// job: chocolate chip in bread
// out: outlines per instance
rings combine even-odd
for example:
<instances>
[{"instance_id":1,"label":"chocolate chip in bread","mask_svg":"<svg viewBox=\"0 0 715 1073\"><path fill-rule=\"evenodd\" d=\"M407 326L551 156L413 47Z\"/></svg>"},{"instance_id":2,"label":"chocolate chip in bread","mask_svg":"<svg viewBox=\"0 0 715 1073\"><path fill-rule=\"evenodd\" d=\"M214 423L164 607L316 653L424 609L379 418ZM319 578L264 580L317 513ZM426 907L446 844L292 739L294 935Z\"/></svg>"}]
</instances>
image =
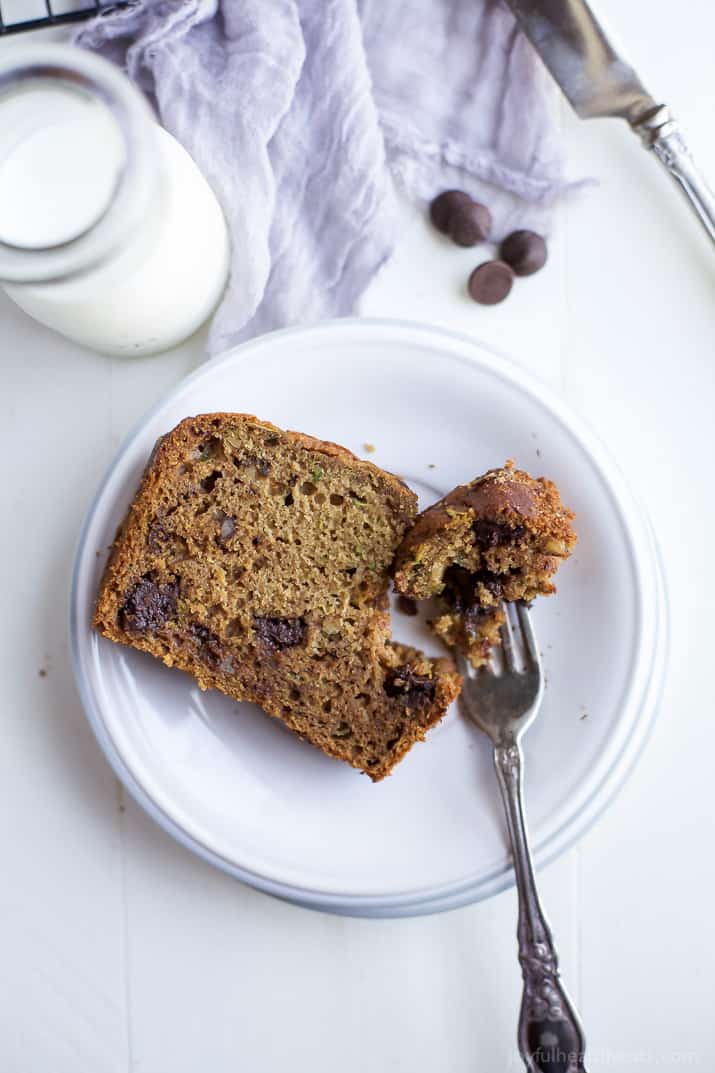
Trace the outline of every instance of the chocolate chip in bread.
<instances>
[{"instance_id":1,"label":"chocolate chip in bread","mask_svg":"<svg viewBox=\"0 0 715 1073\"><path fill-rule=\"evenodd\" d=\"M394 584L397 592L414 599L438 597L439 613L431 623L432 630L450 646L460 648L475 667L487 661L493 645L499 643L500 627L504 620L501 601L531 601L534 597L556 591L551 579L561 561L569 555L577 539L571 525L573 514L562 503L555 485L543 477L536 479L509 463L457 488L419 515L405 536L394 560Z\"/></svg>"},{"instance_id":2,"label":"chocolate chip in bread","mask_svg":"<svg viewBox=\"0 0 715 1073\"><path fill-rule=\"evenodd\" d=\"M416 497L400 480L336 445L279 429L248 415L224 413L187 418L159 442L117 538L100 589L93 625L107 638L147 652L192 675L203 689L216 688L239 701L252 701L318 748L380 780L441 716L459 691L460 680L450 659L431 659L390 639L387 606L388 573L397 548L416 513Z\"/></svg>"}]
</instances>

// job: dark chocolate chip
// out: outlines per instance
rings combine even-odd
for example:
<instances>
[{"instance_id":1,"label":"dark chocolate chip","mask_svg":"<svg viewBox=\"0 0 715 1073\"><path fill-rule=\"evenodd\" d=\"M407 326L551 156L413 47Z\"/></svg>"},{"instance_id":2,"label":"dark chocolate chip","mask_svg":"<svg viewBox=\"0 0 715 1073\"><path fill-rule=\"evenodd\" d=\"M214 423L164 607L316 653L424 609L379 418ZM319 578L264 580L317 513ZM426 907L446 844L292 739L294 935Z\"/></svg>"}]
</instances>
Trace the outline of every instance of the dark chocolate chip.
<instances>
[{"instance_id":1,"label":"dark chocolate chip","mask_svg":"<svg viewBox=\"0 0 715 1073\"><path fill-rule=\"evenodd\" d=\"M496 598L501 598L503 589L503 578L491 571L487 570L482 570L474 575L475 587L480 584Z\"/></svg>"},{"instance_id":2,"label":"dark chocolate chip","mask_svg":"<svg viewBox=\"0 0 715 1073\"><path fill-rule=\"evenodd\" d=\"M220 470L213 470L209 475L200 481L200 485L203 491L210 493L212 492L218 479L223 475Z\"/></svg>"},{"instance_id":3,"label":"dark chocolate chip","mask_svg":"<svg viewBox=\"0 0 715 1073\"><path fill-rule=\"evenodd\" d=\"M449 608L458 613L463 612L475 604L475 590L474 575L462 567L453 564L444 572L444 585L442 596Z\"/></svg>"},{"instance_id":4,"label":"dark chocolate chip","mask_svg":"<svg viewBox=\"0 0 715 1073\"><path fill-rule=\"evenodd\" d=\"M303 617L288 618L264 616L255 616L253 622L253 628L256 635L267 647L278 651L301 644L304 638L306 627Z\"/></svg>"},{"instance_id":5,"label":"dark chocolate chip","mask_svg":"<svg viewBox=\"0 0 715 1073\"><path fill-rule=\"evenodd\" d=\"M416 673L409 665L405 664L389 672L386 676L384 682L384 691L390 697L397 699L400 703L409 708L421 708L433 701L435 694L436 685L434 680Z\"/></svg>"},{"instance_id":6,"label":"dark chocolate chip","mask_svg":"<svg viewBox=\"0 0 715 1073\"><path fill-rule=\"evenodd\" d=\"M474 542L478 548L483 550L500 545L506 542L504 534L505 528L503 525L488 520L478 519L473 523Z\"/></svg>"},{"instance_id":7,"label":"dark chocolate chip","mask_svg":"<svg viewBox=\"0 0 715 1073\"><path fill-rule=\"evenodd\" d=\"M179 587L178 579L160 584L151 573L144 576L129 590L125 593L124 601L119 611L119 625L128 632L154 632L175 616Z\"/></svg>"},{"instance_id":8,"label":"dark chocolate chip","mask_svg":"<svg viewBox=\"0 0 715 1073\"><path fill-rule=\"evenodd\" d=\"M414 599L404 595L399 595L397 601L397 608L402 613L409 616L416 616L418 613L417 605Z\"/></svg>"},{"instance_id":9,"label":"dark chocolate chip","mask_svg":"<svg viewBox=\"0 0 715 1073\"><path fill-rule=\"evenodd\" d=\"M506 298L512 289L514 274L512 268L503 261L490 261L477 266L470 275L468 283L469 294L476 303L487 305L497 304Z\"/></svg>"},{"instance_id":10,"label":"dark chocolate chip","mask_svg":"<svg viewBox=\"0 0 715 1073\"><path fill-rule=\"evenodd\" d=\"M520 276L528 276L540 270L547 261L547 247L544 238L531 230L519 230L510 234L500 245L499 252L501 259L510 265L515 273Z\"/></svg>"},{"instance_id":11,"label":"dark chocolate chip","mask_svg":"<svg viewBox=\"0 0 715 1073\"><path fill-rule=\"evenodd\" d=\"M491 215L488 209L483 205L470 201L469 204L459 206L451 214L448 225L448 233L453 242L462 247L472 247L487 240L492 223Z\"/></svg>"},{"instance_id":12,"label":"dark chocolate chip","mask_svg":"<svg viewBox=\"0 0 715 1073\"><path fill-rule=\"evenodd\" d=\"M493 547L502 546L511 542L519 540L523 537L526 529L522 526L509 526L502 523L498 523L483 519L478 519L473 524L474 542L477 547L483 550Z\"/></svg>"},{"instance_id":13,"label":"dark chocolate chip","mask_svg":"<svg viewBox=\"0 0 715 1073\"><path fill-rule=\"evenodd\" d=\"M495 597L500 598L502 594L502 580L500 576L487 569L472 573L461 567L453 565L446 570L444 576L444 588L441 595L448 607L456 613L466 614L480 607L480 602L478 588L480 584Z\"/></svg>"},{"instance_id":14,"label":"dark chocolate chip","mask_svg":"<svg viewBox=\"0 0 715 1073\"><path fill-rule=\"evenodd\" d=\"M430 205L430 217L433 224L440 232L447 234L450 218L458 208L471 204L471 198L466 192L458 190L447 190L435 197Z\"/></svg>"}]
</instances>

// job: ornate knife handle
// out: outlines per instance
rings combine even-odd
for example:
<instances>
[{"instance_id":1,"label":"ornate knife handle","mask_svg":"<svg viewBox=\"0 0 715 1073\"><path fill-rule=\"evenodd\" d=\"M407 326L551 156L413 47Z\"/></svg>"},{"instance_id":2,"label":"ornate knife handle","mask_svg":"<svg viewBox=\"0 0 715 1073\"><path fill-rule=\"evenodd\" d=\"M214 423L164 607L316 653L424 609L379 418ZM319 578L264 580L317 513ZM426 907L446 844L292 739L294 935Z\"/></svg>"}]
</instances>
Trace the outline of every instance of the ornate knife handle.
<instances>
[{"instance_id":1,"label":"ornate knife handle","mask_svg":"<svg viewBox=\"0 0 715 1073\"><path fill-rule=\"evenodd\" d=\"M523 802L522 752L518 742L513 739L494 747L495 766L505 808L513 855L519 906L517 935L519 955L523 977L523 989L518 1030L518 1045L528 1073L585 1073L584 1060L585 1039L578 1017L560 980L557 956L549 926L539 902L528 841Z\"/></svg>"},{"instance_id":2,"label":"ornate knife handle","mask_svg":"<svg viewBox=\"0 0 715 1073\"><path fill-rule=\"evenodd\" d=\"M710 238L715 242L715 195L695 163L677 123L666 106L660 106L632 124L647 148L651 149L684 193Z\"/></svg>"}]
</instances>

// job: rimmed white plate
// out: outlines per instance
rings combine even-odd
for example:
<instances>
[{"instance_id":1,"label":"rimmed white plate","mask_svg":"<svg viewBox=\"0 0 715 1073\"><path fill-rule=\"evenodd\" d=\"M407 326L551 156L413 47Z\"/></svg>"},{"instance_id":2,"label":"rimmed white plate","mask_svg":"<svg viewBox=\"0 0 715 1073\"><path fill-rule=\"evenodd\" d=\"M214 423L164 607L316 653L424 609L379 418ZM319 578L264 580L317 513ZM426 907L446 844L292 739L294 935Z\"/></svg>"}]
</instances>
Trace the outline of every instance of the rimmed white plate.
<instances>
[{"instance_id":1,"label":"rimmed white plate","mask_svg":"<svg viewBox=\"0 0 715 1073\"><path fill-rule=\"evenodd\" d=\"M111 543L156 438L189 414L218 410L250 411L275 423L339 442L362 455L373 444L372 460L409 480L425 505L454 486L511 456L520 467L552 477L576 513L579 540L575 554L560 570L558 598L538 602L533 613L549 679L542 714L526 738L528 811L537 865L558 854L587 828L623 781L640 750L655 710L665 661L665 614L661 574L650 528L602 446L541 384L476 342L428 328L391 321L341 320L311 328L275 333L241 346L197 370L147 416L124 444L97 493L81 532L71 598L71 638L76 676L87 713L105 754L129 790L165 829L194 851L254 886L304 905L359 915L403 915L441 910L486 897L512 882L487 743L455 710L380 785L315 751L251 705L239 705L216 693L202 694L188 677L145 656L99 638L90 628L92 607L104 562L95 552ZM395 613L393 633L436 653L440 650L420 622Z\"/></svg>"}]
</instances>

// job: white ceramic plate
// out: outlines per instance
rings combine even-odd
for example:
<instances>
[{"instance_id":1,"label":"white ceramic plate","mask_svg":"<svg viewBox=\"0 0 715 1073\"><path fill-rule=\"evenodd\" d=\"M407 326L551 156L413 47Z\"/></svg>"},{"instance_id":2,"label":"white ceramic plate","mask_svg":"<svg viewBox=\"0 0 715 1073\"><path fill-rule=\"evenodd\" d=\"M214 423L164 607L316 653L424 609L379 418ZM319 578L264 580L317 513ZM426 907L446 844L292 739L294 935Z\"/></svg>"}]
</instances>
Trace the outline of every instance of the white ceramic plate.
<instances>
[{"instance_id":1,"label":"white ceramic plate","mask_svg":"<svg viewBox=\"0 0 715 1073\"><path fill-rule=\"evenodd\" d=\"M306 905L363 915L394 915L435 911L486 897L511 881L488 742L454 709L384 782L374 785L363 775L307 746L257 708L198 690L188 676L98 637L89 629L92 606L104 562L95 552L111 543L156 438L187 415L214 410L248 411L277 424L341 443L361 454L373 443L372 460L410 481L424 506L459 483L511 456L522 468L552 477L577 515L578 549L558 574L559 597L538 602L533 613L549 679L542 714L526 738L528 811L537 864L557 854L587 827L616 789L640 750L655 708L664 664L665 620L660 572L650 529L602 447L544 388L510 363L471 341L442 332L396 322L345 320L261 337L200 368L149 414L121 449L91 507L79 542L72 595L71 629L76 675L89 719L110 761L130 791L168 831L198 853L255 886ZM395 613L392 632L433 652L440 650L420 622Z\"/></svg>"}]
</instances>

